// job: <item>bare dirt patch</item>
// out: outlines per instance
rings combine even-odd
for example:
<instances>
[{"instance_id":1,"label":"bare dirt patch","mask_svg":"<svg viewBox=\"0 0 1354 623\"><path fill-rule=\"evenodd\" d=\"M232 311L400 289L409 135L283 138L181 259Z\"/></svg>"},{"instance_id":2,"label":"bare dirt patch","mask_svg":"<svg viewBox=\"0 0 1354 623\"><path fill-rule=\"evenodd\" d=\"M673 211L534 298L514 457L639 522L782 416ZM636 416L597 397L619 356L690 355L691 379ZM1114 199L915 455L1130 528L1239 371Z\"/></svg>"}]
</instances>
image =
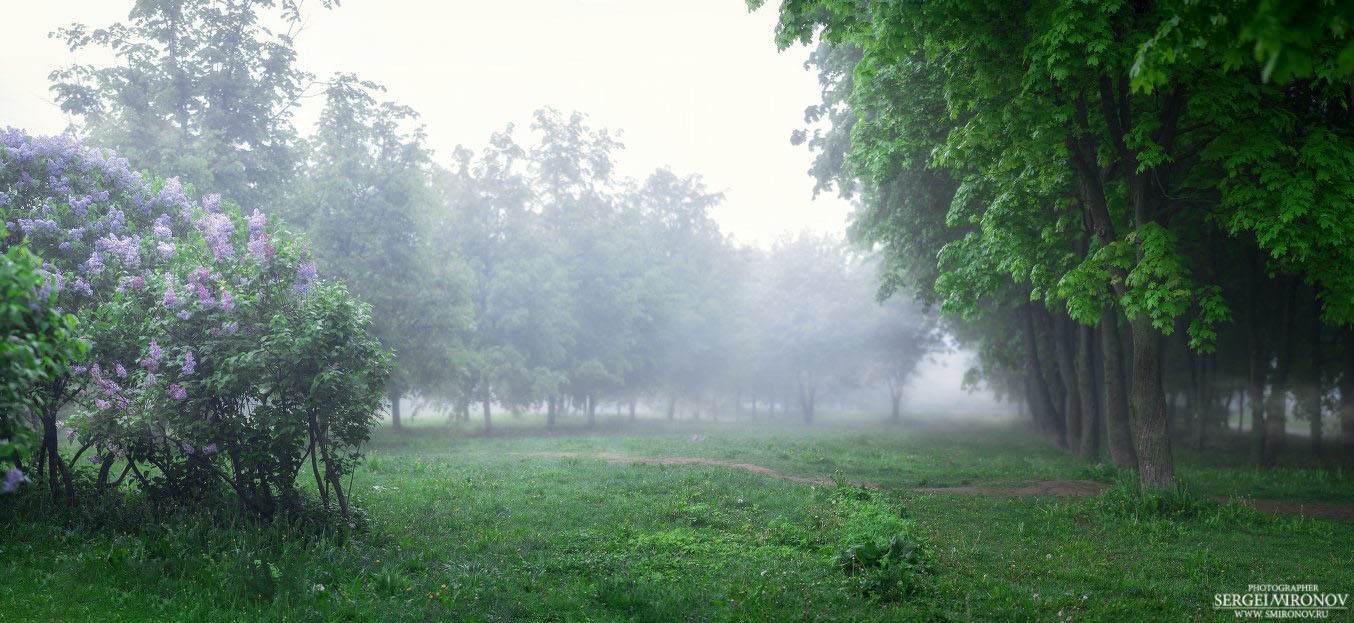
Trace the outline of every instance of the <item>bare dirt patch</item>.
<instances>
[{"instance_id":1,"label":"bare dirt patch","mask_svg":"<svg viewBox=\"0 0 1354 623\"><path fill-rule=\"evenodd\" d=\"M686 456L637 456L606 452L596 453L571 452L512 453L517 456L591 459L623 464L678 465L714 466L745 471L781 480L805 484L832 485L838 482L828 477L809 477L789 475L774 469L756 464ZM1014 485L969 485L949 487L928 487L911 489L916 492L992 496L1032 496L1093 497L1109 489L1110 485L1096 481L1068 479L1055 479L1027 482ZM1354 521L1354 506L1278 500L1249 499L1241 498L1240 503L1262 512ZM867 481L847 481L847 484L874 489L882 488L879 484ZM1229 498L1214 496L1213 500L1226 504Z\"/></svg>"},{"instance_id":2,"label":"bare dirt patch","mask_svg":"<svg viewBox=\"0 0 1354 623\"><path fill-rule=\"evenodd\" d=\"M1237 499L1244 505L1263 512L1271 513L1297 515L1350 521L1354 521L1354 507L1344 505L1312 503L1282 500L1243 499ZM1221 503L1227 503L1229 499L1216 496L1212 498Z\"/></svg>"},{"instance_id":3,"label":"bare dirt patch","mask_svg":"<svg viewBox=\"0 0 1354 623\"><path fill-rule=\"evenodd\" d=\"M1056 479L1055 480L1035 481L1012 486L969 485L950 487L933 487L913 489L922 492L993 496L1022 496L1047 495L1065 497L1089 497L1097 495L1108 489L1109 485L1094 481L1084 480Z\"/></svg>"},{"instance_id":4,"label":"bare dirt patch","mask_svg":"<svg viewBox=\"0 0 1354 623\"><path fill-rule=\"evenodd\" d=\"M574 458L603 460L614 463L631 464L714 466L750 472L781 480L805 484L828 485L836 484L835 480L824 477L808 477L788 475L771 468L754 464L703 458L699 457L671 456L651 457L627 455L606 452L598 453L558 452L534 452L532 453L514 453L520 456L527 456L553 458ZM881 488L878 484L866 481L848 481L848 484L875 489Z\"/></svg>"}]
</instances>

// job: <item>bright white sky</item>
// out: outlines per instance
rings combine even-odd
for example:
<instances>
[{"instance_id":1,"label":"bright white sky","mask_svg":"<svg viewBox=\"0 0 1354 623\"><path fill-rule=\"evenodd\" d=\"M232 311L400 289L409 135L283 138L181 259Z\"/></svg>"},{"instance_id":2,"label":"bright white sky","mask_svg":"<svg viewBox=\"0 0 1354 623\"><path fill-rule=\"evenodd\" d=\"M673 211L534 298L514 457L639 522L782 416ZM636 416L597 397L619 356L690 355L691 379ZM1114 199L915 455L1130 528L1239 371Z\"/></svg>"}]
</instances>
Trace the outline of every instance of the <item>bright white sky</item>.
<instances>
[{"instance_id":1,"label":"bright white sky","mask_svg":"<svg viewBox=\"0 0 1354 623\"><path fill-rule=\"evenodd\" d=\"M789 145L790 131L802 126L803 108L818 101L817 77L802 67L808 50L798 47L779 54L771 37L776 14L771 7L750 15L742 0L518 0L495 2L460 0L344 0L342 6L327 12L310 0L307 26L297 42L300 66L322 78L341 70L386 85L389 97L420 111L434 149L446 156L457 143L479 150L492 132L513 121L524 134L532 110L544 106L587 113L593 125L622 130L627 148L618 160L623 174L641 178L657 166L671 166L677 173L701 173L710 188L726 192L726 203L713 214L724 230L744 242L766 244L783 233L806 229L841 234L851 207L831 194L813 200L807 148ZM59 133L67 123L47 91L49 71L76 60L59 41L47 38L47 32L76 20L96 28L125 18L132 0L46 0L6 8L6 36L0 38L0 125L13 125L35 133ZM312 99L298 119L313 119L318 101Z\"/></svg>"}]
</instances>

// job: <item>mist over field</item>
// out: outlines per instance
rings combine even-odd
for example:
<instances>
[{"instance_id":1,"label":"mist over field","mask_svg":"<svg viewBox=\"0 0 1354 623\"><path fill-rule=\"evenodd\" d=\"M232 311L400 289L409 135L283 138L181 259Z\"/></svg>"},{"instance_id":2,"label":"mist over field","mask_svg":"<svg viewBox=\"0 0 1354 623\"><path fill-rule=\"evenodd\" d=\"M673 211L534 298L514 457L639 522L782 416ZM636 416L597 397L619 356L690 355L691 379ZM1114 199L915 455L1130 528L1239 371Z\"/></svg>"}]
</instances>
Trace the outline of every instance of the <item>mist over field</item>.
<instances>
[{"instance_id":1,"label":"mist over field","mask_svg":"<svg viewBox=\"0 0 1354 623\"><path fill-rule=\"evenodd\" d=\"M0 535L0 611L6 621L688 621L799 620L892 621L1347 619L1354 567L1354 159L1354 9L1339 3L1158 2L912 3L735 0L655 1L85 0L9 6L0 53Z\"/></svg>"}]
</instances>

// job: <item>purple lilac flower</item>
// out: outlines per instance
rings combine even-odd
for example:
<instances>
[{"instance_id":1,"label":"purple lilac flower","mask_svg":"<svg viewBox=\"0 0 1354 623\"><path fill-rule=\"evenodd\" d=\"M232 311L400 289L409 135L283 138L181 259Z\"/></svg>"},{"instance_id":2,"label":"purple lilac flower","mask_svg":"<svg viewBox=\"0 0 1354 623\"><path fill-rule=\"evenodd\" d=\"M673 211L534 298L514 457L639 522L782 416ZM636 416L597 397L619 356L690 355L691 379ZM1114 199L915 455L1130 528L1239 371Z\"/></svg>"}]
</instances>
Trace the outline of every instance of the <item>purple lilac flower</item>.
<instances>
[{"instance_id":1,"label":"purple lilac flower","mask_svg":"<svg viewBox=\"0 0 1354 623\"><path fill-rule=\"evenodd\" d=\"M175 244L167 242L158 242L156 246L163 260L164 259L170 259L174 254L176 249Z\"/></svg>"},{"instance_id":2,"label":"purple lilac flower","mask_svg":"<svg viewBox=\"0 0 1354 623\"><path fill-rule=\"evenodd\" d=\"M86 366L80 365L72 365L71 370L76 374L84 374L88 369Z\"/></svg>"},{"instance_id":3,"label":"purple lilac flower","mask_svg":"<svg viewBox=\"0 0 1354 623\"><path fill-rule=\"evenodd\" d=\"M8 469L5 475L2 489L3 493L12 493L17 490L18 486L27 479L25 475L18 467Z\"/></svg>"},{"instance_id":4,"label":"purple lilac flower","mask_svg":"<svg viewBox=\"0 0 1354 623\"><path fill-rule=\"evenodd\" d=\"M266 223L266 216L256 208L246 219L248 224L248 233L251 239L263 234Z\"/></svg>"},{"instance_id":5,"label":"purple lilac flower","mask_svg":"<svg viewBox=\"0 0 1354 623\"><path fill-rule=\"evenodd\" d=\"M206 267L197 267L192 273L189 278L189 285L195 292L198 297L200 304L204 307L210 307L216 302L207 284L211 277L210 272Z\"/></svg>"},{"instance_id":6,"label":"purple lilac flower","mask_svg":"<svg viewBox=\"0 0 1354 623\"><path fill-rule=\"evenodd\" d=\"M98 398L94 400L98 409L105 410L111 407L111 403L103 398Z\"/></svg>"},{"instance_id":7,"label":"purple lilac flower","mask_svg":"<svg viewBox=\"0 0 1354 623\"><path fill-rule=\"evenodd\" d=\"M250 239L247 245L247 249L250 255L256 258L262 264L266 264L270 262L276 254L276 250L270 243L266 234Z\"/></svg>"},{"instance_id":8,"label":"purple lilac flower","mask_svg":"<svg viewBox=\"0 0 1354 623\"><path fill-rule=\"evenodd\" d=\"M234 227L229 218L222 214L216 213L210 213L201 218L197 223L197 227L202 233L216 259L233 257L234 250L230 243L230 236L233 231Z\"/></svg>"},{"instance_id":9,"label":"purple lilac flower","mask_svg":"<svg viewBox=\"0 0 1354 623\"><path fill-rule=\"evenodd\" d=\"M87 457L87 459L90 463L94 465L101 465L104 461L103 456L96 454Z\"/></svg>"},{"instance_id":10,"label":"purple lilac flower","mask_svg":"<svg viewBox=\"0 0 1354 623\"><path fill-rule=\"evenodd\" d=\"M186 353L180 370L181 374L190 375L194 373L196 363L193 352L191 350Z\"/></svg>"},{"instance_id":11,"label":"purple lilac flower","mask_svg":"<svg viewBox=\"0 0 1354 623\"><path fill-rule=\"evenodd\" d=\"M171 282L167 287L162 299L162 303L165 308L171 309L180 305L181 300L176 293L173 285Z\"/></svg>"},{"instance_id":12,"label":"purple lilac flower","mask_svg":"<svg viewBox=\"0 0 1354 623\"><path fill-rule=\"evenodd\" d=\"M182 187L181 183L177 177L173 177L166 180L157 198L160 203L166 206L182 206L187 204L188 200L187 196Z\"/></svg>"},{"instance_id":13,"label":"purple lilac flower","mask_svg":"<svg viewBox=\"0 0 1354 623\"><path fill-rule=\"evenodd\" d=\"M168 214L163 214L155 220L153 227L153 232L155 236L165 238L172 236L172 231L170 227L170 220Z\"/></svg>"},{"instance_id":14,"label":"purple lilac flower","mask_svg":"<svg viewBox=\"0 0 1354 623\"><path fill-rule=\"evenodd\" d=\"M217 445L214 443L209 443L201 448L202 453L205 455L211 455L217 452Z\"/></svg>"},{"instance_id":15,"label":"purple lilac flower","mask_svg":"<svg viewBox=\"0 0 1354 623\"><path fill-rule=\"evenodd\" d=\"M120 238L115 234L110 234L98 239L95 244L96 250L105 256L117 259L125 266L132 268L139 266L140 257L139 253L140 239L137 235Z\"/></svg>"},{"instance_id":16,"label":"purple lilac flower","mask_svg":"<svg viewBox=\"0 0 1354 623\"><path fill-rule=\"evenodd\" d=\"M187 398L187 392L183 387L176 383L170 385L166 392L172 397L177 400L183 400Z\"/></svg>"},{"instance_id":17,"label":"purple lilac flower","mask_svg":"<svg viewBox=\"0 0 1354 623\"><path fill-rule=\"evenodd\" d=\"M88 295L92 295L93 293L92 286L82 277L77 277L71 284L73 290Z\"/></svg>"},{"instance_id":18,"label":"purple lilac flower","mask_svg":"<svg viewBox=\"0 0 1354 623\"><path fill-rule=\"evenodd\" d=\"M190 319L192 314L186 309L180 311L175 315L181 320L186 320Z\"/></svg>"},{"instance_id":19,"label":"purple lilac flower","mask_svg":"<svg viewBox=\"0 0 1354 623\"><path fill-rule=\"evenodd\" d=\"M125 378L127 374L125 367L121 363L117 363L115 367L115 371L116 375L120 378Z\"/></svg>"},{"instance_id":20,"label":"purple lilac flower","mask_svg":"<svg viewBox=\"0 0 1354 623\"><path fill-rule=\"evenodd\" d=\"M141 365L151 372L153 372L158 368L158 364L163 357L163 350L158 344L156 340L152 339L148 348L148 356L141 361Z\"/></svg>"},{"instance_id":21,"label":"purple lilac flower","mask_svg":"<svg viewBox=\"0 0 1354 623\"><path fill-rule=\"evenodd\" d=\"M304 295L309 291L317 277L317 271L316 264L312 261L306 261L297 266L297 277L299 282L296 286L296 289L299 294Z\"/></svg>"},{"instance_id":22,"label":"purple lilac flower","mask_svg":"<svg viewBox=\"0 0 1354 623\"><path fill-rule=\"evenodd\" d=\"M152 386L156 384L157 378L154 372L148 372L144 380L143 385L148 386Z\"/></svg>"},{"instance_id":23,"label":"purple lilac flower","mask_svg":"<svg viewBox=\"0 0 1354 623\"><path fill-rule=\"evenodd\" d=\"M204 209L208 212L218 212L220 209L221 195L213 193L207 195L202 198L202 204Z\"/></svg>"},{"instance_id":24,"label":"purple lilac flower","mask_svg":"<svg viewBox=\"0 0 1354 623\"><path fill-rule=\"evenodd\" d=\"M195 454L195 448L186 441L181 443L181 448L184 454L189 455Z\"/></svg>"},{"instance_id":25,"label":"purple lilac flower","mask_svg":"<svg viewBox=\"0 0 1354 623\"><path fill-rule=\"evenodd\" d=\"M67 430L66 434L66 438L69 443L74 443L76 439L77 435L76 430L72 428Z\"/></svg>"},{"instance_id":26,"label":"purple lilac flower","mask_svg":"<svg viewBox=\"0 0 1354 623\"><path fill-rule=\"evenodd\" d=\"M235 308L235 303L232 295L229 290L223 290L220 299L220 310L227 312L232 312Z\"/></svg>"},{"instance_id":27,"label":"purple lilac flower","mask_svg":"<svg viewBox=\"0 0 1354 623\"><path fill-rule=\"evenodd\" d=\"M95 250L91 255L80 267L81 271L93 274L99 274L105 266L99 251Z\"/></svg>"}]
</instances>

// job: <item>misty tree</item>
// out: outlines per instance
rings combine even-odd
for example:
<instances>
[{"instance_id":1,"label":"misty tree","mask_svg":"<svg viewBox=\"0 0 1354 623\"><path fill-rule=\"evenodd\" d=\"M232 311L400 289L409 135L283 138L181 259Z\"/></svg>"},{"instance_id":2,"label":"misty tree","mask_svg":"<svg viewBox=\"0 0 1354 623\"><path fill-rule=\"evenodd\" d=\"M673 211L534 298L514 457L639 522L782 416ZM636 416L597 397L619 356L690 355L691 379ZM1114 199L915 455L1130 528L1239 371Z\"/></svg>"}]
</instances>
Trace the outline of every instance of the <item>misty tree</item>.
<instances>
[{"instance_id":1,"label":"misty tree","mask_svg":"<svg viewBox=\"0 0 1354 623\"><path fill-rule=\"evenodd\" d=\"M454 154L455 166L443 184L446 195L446 215L432 234L442 252L462 257L468 271L468 287L472 319L465 336L463 359L467 370L460 385L459 408L464 415L470 401L480 402L486 429L492 428L491 404L495 401L511 407L525 407L543 399L553 401L563 382L558 371L572 343L571 282L556 260L560 248L545 229L541 215L533 210L536 190L528 177L526 151L513 140L511 127L493 136L479 157L462 147Z\"/></svg>"},{"instance_id":2,"label":"misty tree","mask_svg":"<svg viewBox=\"0 0 1354 623\"><path fill-rule=\"evenodd\" d=\"M342 277L354 293L374 307L373 333L396 354L396 366L387 387L394 427L401 426L400 399L412 390L426 393L437 384L440 376L457 370L455 357L466 316L460 260L431 246L428 234L440 199L431 186L431 161L416 114L410 108L375 98L382 88L351 75L336 75L325 90L325 104L314 135L306 144L305 177L290 193L294 199L285 212L288 220L308 232L318 262L326 273Z\"/></svg>"},{"instance_id":3,"label":"misty tree","mask_svg":"<svg viewBox=\"0 0 1354 623\"><path fill-rule=\"evenodd\" d=\"M313 78L296 66L294 37L301 27L300 3L295 0L259 0L241 3L212 0L144 0L136 3L126 21L99 29L76 23L50 34L64 41L71 51L105 50L117 59L110 65L76 64L51 72L52 90L62 110L78 118L77 129L93 142L115 148L141 167L170 173L197 187L223 193L249 208L274 208L295 175L298 162L298 135L291 120L297 103ZM278 20L287 32L274 32L264 23Z\"/></svg>"}]
</instances>

